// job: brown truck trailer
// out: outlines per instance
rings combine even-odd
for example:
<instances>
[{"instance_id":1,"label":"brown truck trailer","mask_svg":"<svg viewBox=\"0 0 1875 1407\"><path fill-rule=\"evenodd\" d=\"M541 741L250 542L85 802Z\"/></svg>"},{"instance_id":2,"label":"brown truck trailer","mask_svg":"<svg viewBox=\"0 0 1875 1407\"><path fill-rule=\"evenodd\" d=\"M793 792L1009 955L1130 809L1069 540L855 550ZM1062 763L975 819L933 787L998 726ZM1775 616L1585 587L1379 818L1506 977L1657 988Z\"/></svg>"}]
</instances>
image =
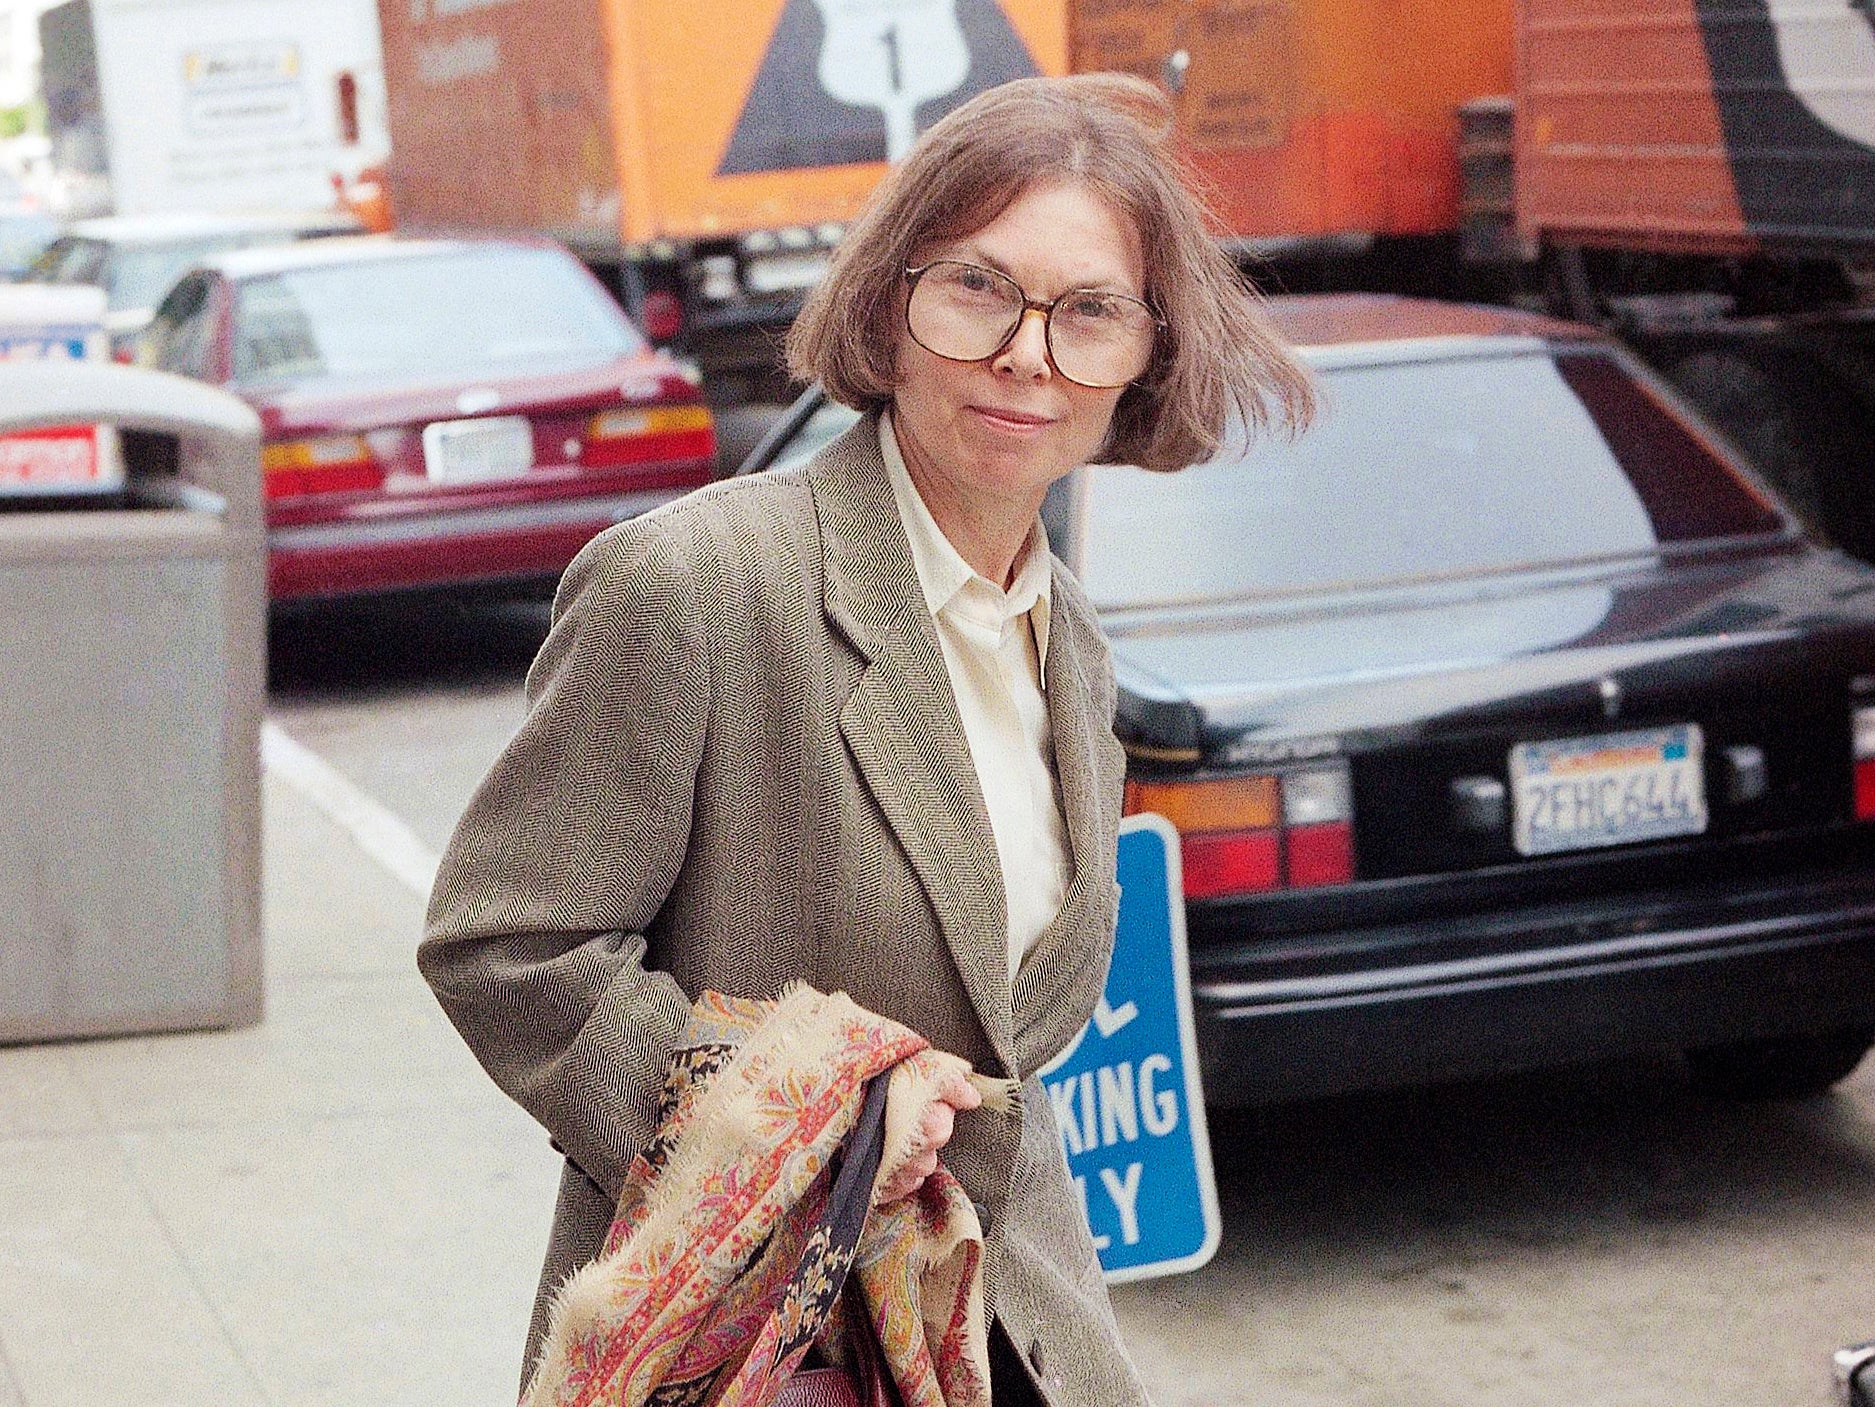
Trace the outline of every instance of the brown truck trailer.
<instances>
[{"instance_id":1,"label":"brown truck trailer","mask_svg":"<svg viewBox=\"0 0 1875 1407\"><path fill-rule=\"evenodd\" d=\"M1800 511L1851 550L1875 555L1875 517L1869 504L1875 427L1875 134L1875 11L1866 0L1519 0L1516 25L1515 135L1511 209L1518 248L1535 259L1554 309L1621 332L1696 399L1780 486Z\"/></svg>"},{"instance_id":2,"label":"brown truck trailer","mask_svg":"<svg viewBox=\"0 0 1875 1407\"><path fill-rule=\"evenodd\" d=\"M1578 245L1706 255L1812 254L1853 259L1875 250L1875 8L1853 0L1521 0L1517 29L1516 222L1527 235Z\"/></svg>"}]
</instances>

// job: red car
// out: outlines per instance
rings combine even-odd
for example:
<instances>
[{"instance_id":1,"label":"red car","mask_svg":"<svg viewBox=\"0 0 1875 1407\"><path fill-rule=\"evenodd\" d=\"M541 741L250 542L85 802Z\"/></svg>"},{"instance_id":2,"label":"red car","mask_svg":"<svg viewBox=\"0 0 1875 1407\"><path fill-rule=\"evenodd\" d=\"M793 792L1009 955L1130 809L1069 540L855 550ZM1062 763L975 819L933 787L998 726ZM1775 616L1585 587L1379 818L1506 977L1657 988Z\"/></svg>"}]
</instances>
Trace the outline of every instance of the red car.
<instances>
[{"instance_id":1,"label":"red car","mask_svg":"<svg viewBox=\"0 0 1875 1407\"><path fill-rule=\"evenodd\" d=\"M714 426L693 371L651 346L592 275L562 249L546 243L367 236L238 251L211 257L181 279L159 307L140 348L143 363L224 386L252 404L263 420L271 595L276 602L438 586L526 583L553 576L599 531L705 483L713 476Z\"/></svg>"}]
</instances>

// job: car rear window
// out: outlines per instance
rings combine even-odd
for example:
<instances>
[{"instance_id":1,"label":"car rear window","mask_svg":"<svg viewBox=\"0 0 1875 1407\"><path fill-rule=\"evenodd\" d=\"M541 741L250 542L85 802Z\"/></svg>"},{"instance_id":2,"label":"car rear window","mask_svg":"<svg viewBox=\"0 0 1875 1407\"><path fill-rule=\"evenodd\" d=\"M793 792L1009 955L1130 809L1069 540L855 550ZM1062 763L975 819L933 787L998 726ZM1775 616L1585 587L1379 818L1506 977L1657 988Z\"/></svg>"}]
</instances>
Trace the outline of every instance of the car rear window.
<instances>
[{"instance_id":1,"label":"car rear window","mask_svg":"<svg viewBox=\"0 0 1875 1407\"><path fill-rule=\"evenodd\" d=\"M247 231L234 230L187 237L129 240L114 243L89 237L65 236L53 242L37 259L26 276L26 281L91 284L105 289L111 310L154 308L190 266L217 253L257 243L280 243L298 237L292 229Z\"/></svg>"},{"instance_id":2,"label":"car rear window","mask_svg":"<svg viewBox=\"0 0 1875 1407\"><path fill-rule=\"evenodd\" d=\"M645 344L623 313L570 257L552 249L489 250L377 259L295 270L244 281L238 290L233 347L233 377L243 383L333 377L438 379L600 363L635 352Z\"/></svg>"},{"instance_id":3,"label":"car rear window","mask_svg":"<svg viewBox=\"0 0 1875 1407\"><path fill-rule=\"evenodd\" d=\"M1610 357L1596 352L1561 352L1346 367L1322 373L1325 405L1318 423L1297 441L1269 440L1174 475L1109 466L1087 471L1078 551L1081 579L1102 609L1361 585L1652 552L1672 544L1781 532L1784 522L1766 499L1709 448L1684 420Z\"/></svg>"},{"instance_id":4,"label":"car rear window","mask_svg":"<svg viewBox=\"0 0 1875 1407\"><path fill-rule=\"evenodd\" d=\"M57 235L58 227L54 221L36 214L0 215L0 275L15 277L29 268Z\"/></svg>"},{"instance_id":5,"label":"car rear window","mask_svg":"<svg viewBox=\"0 0 1875 1407\"><path fill-rule=\"evenodd\" d=\"M154 308L187 269L198 261L242 243L238 235L223 234L183 240L123 244L114 250L105 273L109 306L114 310Z\"/></svg>"},{"instance_id":6,"label":"car rear window","mask_svg":"<svg viewBox=\"0 0 1875 1407\"><path fill-rule=\"evenodd\" d=\"M64 236L53 241L37 258L23 281L41 283L80 283L103 286L108 247L100 241L74 236Z\"/></svg>"}]
</instances>

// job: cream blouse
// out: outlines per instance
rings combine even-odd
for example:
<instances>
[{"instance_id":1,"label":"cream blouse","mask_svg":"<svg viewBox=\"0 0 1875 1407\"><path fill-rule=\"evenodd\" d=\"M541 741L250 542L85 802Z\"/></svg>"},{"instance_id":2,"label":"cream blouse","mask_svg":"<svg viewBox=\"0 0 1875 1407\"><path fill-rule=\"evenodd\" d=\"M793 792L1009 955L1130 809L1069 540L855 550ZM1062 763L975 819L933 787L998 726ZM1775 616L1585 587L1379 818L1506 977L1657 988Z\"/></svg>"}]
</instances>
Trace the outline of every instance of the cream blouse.
<instances>
[{"instance_id":1,"label":"cream blouse","mask_svg":"<svg viewBox=\"0 0 1875 1407\"><path fill-rule=\"evenodd\" d=\"M1021 568L1007 593L971 568L944 535L910 478L888 414L880 418L881 448L924 596L933 617L952 688L993 831L1007 906L1010 973L1012 980L1025 954L1055 920L1062 903L1068 871L1068 848L1044 691L1052 577L1048 544L1039 517L1032 527Z\"/></svg>"}]
</instances>

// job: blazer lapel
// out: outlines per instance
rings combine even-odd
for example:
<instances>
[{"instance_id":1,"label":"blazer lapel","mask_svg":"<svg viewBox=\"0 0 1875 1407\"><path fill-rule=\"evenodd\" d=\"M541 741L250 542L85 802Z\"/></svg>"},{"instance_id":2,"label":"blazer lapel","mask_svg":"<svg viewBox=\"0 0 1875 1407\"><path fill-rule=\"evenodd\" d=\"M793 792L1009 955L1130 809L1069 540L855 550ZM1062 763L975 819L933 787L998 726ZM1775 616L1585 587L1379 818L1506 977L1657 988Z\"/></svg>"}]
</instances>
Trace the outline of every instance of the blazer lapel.
<instances>
[{"instance_id":1,"label":"blazer lapel","mask_svg":"<svg viewBox=\"0 0 1875 1407\"><path fill-rule=\"evenodd\" d=\"M867 661L841 714L840 728L862 776L932 903L944 939L993 1049L1013 1071L1013 1015L1008 969L1006 903L990 824L940 648L878 446L876 417L868 416L820 453L806 470L819 519L825 567L825 610L830 621Z\"/></svg>"},{"instance_id":2,"label":"blazer lapel","mask_svg":"<svg viewBox=\"0 0 1875 1407\"><path fill-rule=\"evenodd\" d=\"M1050 632L1047 667L1049 720L1071 854L1073 881L1094 877L1093 870L1105 858L1098 840L1104 829L1102 811L1104 805L1097 762L1098 742L1112 733L1112 719L1094 717L1091 705L1093 693L1078 643L1079 622L1071 620L1065 607L1066 593L1057 588L1053 593L1055 626Z\"/></svg>"},{"instance_id":3,"label":"blazer lapel","mask_svg":"<svg viewBox=\"0 0 1875 1407\"><path fill-rule=\"evenodd\" d=\"M1017 1044L1025 1075L1044 1049L1071 1034L1052 1031L1057 1013L1043 1007L1060 1004L1071 1012L1084 995L1091 1006L1104 981L1106 952L1093 929L1106 921L1105 904L1114 878L1106 838L1111 826L1101 785L1099 751L1103 738L1111 738L1111 719L1096 717L1092 705L1093 693L1079 641L1081 623L1069 616L1068 594L1059 587L1059 565L1046 668L1048 712L1070 855L1070 875L1058 917L1028 954L1015 977L1011 1004L1018 1031Z\"/></svg>"}]
</instances>

